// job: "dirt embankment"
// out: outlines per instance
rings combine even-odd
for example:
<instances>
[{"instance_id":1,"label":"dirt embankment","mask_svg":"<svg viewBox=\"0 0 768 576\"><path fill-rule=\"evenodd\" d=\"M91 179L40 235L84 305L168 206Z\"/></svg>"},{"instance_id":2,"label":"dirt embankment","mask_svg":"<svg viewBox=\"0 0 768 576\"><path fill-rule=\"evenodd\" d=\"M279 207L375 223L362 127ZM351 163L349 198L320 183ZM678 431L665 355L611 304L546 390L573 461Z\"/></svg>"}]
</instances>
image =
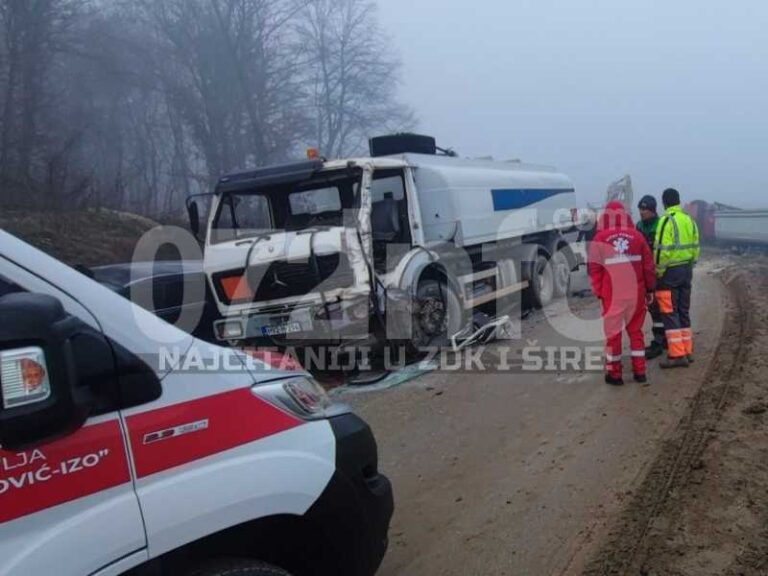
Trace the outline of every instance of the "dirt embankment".
<instances>
[{"instance_id":1,"label":"dirt embankment","mask_svg":"<svg viewBox=\"0 0 768 576\"><path fill-rule=\"evenodd\" d=\"M130 261L137 242L144 233L159 224L155 221L133 214L103 209L56 212L15 210L0 210L0 228L20 238L38 248L70 265L78 265L91 266Z\"/></svg>"},{"instance_id":2,"label":"dirt embankment","mask_svg":"<svg viewBox=\"0 0 768 576\"><path fill-rule=\"evenodd\" d=\"M723 334L705 378L686 415L664 447L629 505L614 526L608 538L584 573L590 576L616 574L638 574L646 576L766 575L768 571L768 395L765 385L768 362L764 353L768 344L768 259L749 259L734 264L732 260L720 273L729 295Z\"/></svg>"}]
</instances>

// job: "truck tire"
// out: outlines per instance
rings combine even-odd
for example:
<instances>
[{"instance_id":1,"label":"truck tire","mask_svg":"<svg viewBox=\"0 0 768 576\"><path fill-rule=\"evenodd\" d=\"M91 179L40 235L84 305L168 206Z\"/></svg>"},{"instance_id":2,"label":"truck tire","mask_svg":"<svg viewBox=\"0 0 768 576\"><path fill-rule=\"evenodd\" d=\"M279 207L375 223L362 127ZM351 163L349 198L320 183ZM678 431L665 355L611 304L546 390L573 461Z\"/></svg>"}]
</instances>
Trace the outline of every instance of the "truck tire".
<instances>
[{"instance_id":1,"label":"truck tire","mask_svg":"<svg viewBox=\"0 0 768 576\"><path fill-rule=\"evenodd\" d=\"M289 572L277 567L263 562L250 560L220 560L208 564L200 568L193 569L192 571L188 572L188 576L292 576Z\"/></svg>"},{"instance_id":2,"label":"truck tire","mask_svg":"<svg viewBox=\"0 0 768 576\"><path fill-rule=\"evenodd\" d=\"M560 298L567 295L570 287L571 275L571 268L568 259L563 250L558 250L554 255L550 263L553 273L554 298Z\"/></svg>"},{"instance_id":3,"label":"truck tire","mask_svg":"<svg viewBox=\"0 0 768 576\"><path fill-rule=\"evenodd\" d=\"M442 279L429 278L420 280L413 306L410 347L414 353L426 348L443 347L449 345L451 336L463 328L463 318L461 302L453 289Z\"/></svg>"},{"instance_id":4,"label":"truck tire","mask_svg":"<svg viewBox=\"0 0 768 576\"><path fill-rule=\"evenodd\" d=\"M542 254L539 254L534 264L532 273L527 291L527 300L530 307L536 308L540 309L550 304L555 296L554 277L553 268L550 264L550 260Z\"/></svg>"}]
</instances>

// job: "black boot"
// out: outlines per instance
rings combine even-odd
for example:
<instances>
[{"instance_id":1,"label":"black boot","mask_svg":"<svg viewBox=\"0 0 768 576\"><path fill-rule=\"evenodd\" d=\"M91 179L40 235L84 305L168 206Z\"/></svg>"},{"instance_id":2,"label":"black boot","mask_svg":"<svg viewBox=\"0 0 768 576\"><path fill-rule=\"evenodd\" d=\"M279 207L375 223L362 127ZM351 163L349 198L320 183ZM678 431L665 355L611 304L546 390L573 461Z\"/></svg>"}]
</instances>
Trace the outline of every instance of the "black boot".
<instances>
[{"instance_id":1,"label":"black boot","mask_svg":"<svg viewBox=\"0 0 768 576\"><path fill-rule=\"evenodd\" d=\"M648 382L647 376L644 374L635 374L634 377L634 381L637 383L643 384L647 384Z\"/></svg>"},{"instance_id":2,"label":"black boot","mask_svg":"<svg viewBox=\"0 0 768 576\"><path fill-rule=\"evenodd\" d=\"M663 347L654 341L651 345L647 347L645 351L647 360L651 360L656 358L662 355L665 351Z\"/></svg>"},{"instance_id":3,"label":"black boot","mask_svg":"<svg viewBox=\"0 0 768 576\"><path fill-rule=\"evenodd\" d=\"M687 357L682 357L678 358L669 358L665 360L660 363L660 367L663 369L686 368L689 367L689 362Z\"/></svg>"},{"instance_id":4,"label":"black boot","mask_svg":"<svg viewBox=\"0 0 768 576\"><path fill-rule=\"evenodd\" d=\"M608 384L614 386L620 386L624 385L624 383L623 378L619 377L614 377L610 375L606 374L605 379L606 384Z\"/></svg>"}]
</instances>

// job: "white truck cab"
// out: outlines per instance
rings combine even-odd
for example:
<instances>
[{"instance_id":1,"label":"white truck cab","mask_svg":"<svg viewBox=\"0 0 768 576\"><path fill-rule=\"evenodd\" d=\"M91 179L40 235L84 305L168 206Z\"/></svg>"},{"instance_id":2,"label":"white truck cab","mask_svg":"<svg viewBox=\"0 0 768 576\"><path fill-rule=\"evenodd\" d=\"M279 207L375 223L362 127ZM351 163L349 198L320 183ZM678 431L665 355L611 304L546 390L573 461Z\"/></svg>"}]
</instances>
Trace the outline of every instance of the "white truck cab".
<instances>
[{"instance_id":1,"label":"white truck cab","mask_svg":"<svg viewBox=\"0 0 768 576\"><path fill-rule=\"evenodd\" d=\"M376 443L368 426L345 407L333 404L308 373L278 371L241 353L198 341L74 270L0 230L0 574L4 576L54 575L237 575L249 576L321 574L374 575L384 554L393 504L390 483L378 470Z\"/></svg>"},{"instance_id":2,"label":"white truck cab","mask_svg":"<svg viewBox=\"0 0 768 576\"><path fill-rule=\"evenodd\" d=\"M415 347L442 345L463 326L475 310L510 303L516 296L540 307L566 292L571 272L579 263L565 235L579 226L574 187L568 177L551 168L511 162L460 159L451 154L439 154L433 138L409 134L371 139L371 156L329 161L318 159L235 174L222 178L214 193L204 239L204 269L222 319L216 323L216 336L223 341L299 339L307 343L365 339L406 341ZM188 202L193 232L202 229L195 199Z\"/></svg>"}]
</instances>

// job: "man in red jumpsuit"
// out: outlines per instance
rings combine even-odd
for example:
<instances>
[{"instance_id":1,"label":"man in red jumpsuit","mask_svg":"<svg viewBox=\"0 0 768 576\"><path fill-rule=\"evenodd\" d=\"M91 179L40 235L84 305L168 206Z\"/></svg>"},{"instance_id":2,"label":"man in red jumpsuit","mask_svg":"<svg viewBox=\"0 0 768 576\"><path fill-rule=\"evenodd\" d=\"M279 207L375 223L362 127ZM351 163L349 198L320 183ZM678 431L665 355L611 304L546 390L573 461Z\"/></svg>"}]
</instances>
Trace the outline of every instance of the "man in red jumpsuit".
<instances>
[{"instance_id":1,"label":"man in red jumpsuit","mask_svg":"<svg viewBox=\"0 0 768 576\"><path fill-rule=\"evenodd\" d=\"M610 202L599 218L596 234L588 249L588 270L594 294L601 300L606 342L606 383L613 385L623 385L622 370L622 332L625 328L630 339L633 371L635 382L647 383L644 333L643 328L648 303L652 301L656 280L654 260L645 238L634 226L630 216L620 202Z\"/></svg>"}]
</instances>

